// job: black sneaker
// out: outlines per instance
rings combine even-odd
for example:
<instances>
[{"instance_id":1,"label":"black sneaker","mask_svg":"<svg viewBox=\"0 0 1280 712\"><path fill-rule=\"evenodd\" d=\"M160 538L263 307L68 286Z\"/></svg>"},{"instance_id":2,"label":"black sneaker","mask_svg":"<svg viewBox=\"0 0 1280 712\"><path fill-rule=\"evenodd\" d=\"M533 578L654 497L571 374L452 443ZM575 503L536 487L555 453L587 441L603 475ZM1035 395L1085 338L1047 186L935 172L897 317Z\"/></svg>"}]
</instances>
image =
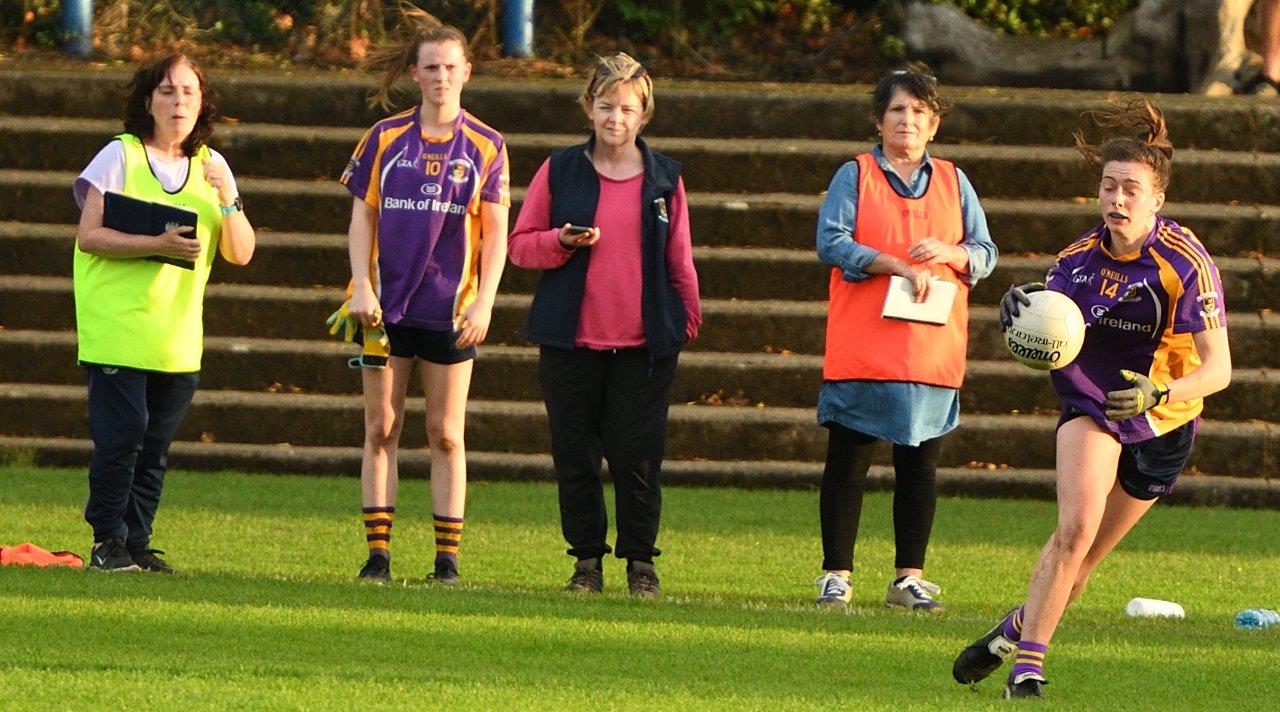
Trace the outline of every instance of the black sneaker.
<instances>
[{"instance_id":1,"label":"black sneaker","mask_svg":"<svg viewBox=\"0 0 1280 712\"><path fill-rule=\"evenodd\" d=\"M1017 644L1003 636L1004 617L991 630L965 648L954 661L952 674L954 679L961 684L974 684L988 677L1016 652Z\"/></svg>"},{"instance_id":2,"label":"black sneaker","mask_svg":"<svg viewBox=\"0 0 1280 712\"><path fill-rule=\"evenodd\" d=\"M1010 680L1004 690L1004 699L1044 698L1043 687L1048 682L1033 673L1024 673L1015 680Z\"/></svg>"},{"instance_id":3,"label":"black sneaker","mask_svg":"<svg viewBox=\"0 0 1280 712\"><path fill-rule=\"evenodd\" d=\"M90 556L89 569L107 572L136 572L141 570L137 563L131 558L122 539L115 537L107 540L95 543Z\"/></svg>"},{"instance_id":4,"label":"black sneaker","mask_svg":"<svg viewBox=\"0 0 1280 712\"><path fill-rule=\"evenodd\" d=\"M662 594L658 577L653 564L649 562L634 561L629 564L627 576L629 592L632 596L651 599L661 598Z\"/></svg>"},{"instance_id":5,"label":"black sneaker","mask_svg":"<svg viewBox=\"0 0 1280 712\"><path fill-rule=\"evenodd\" d=\"M381 556L370 556L358 574L359 579L379 582L391 580L390 565L389 557Z\"/></svg>"},{"instance_id":6,"label":"black sneaker","mask_svg":"<svg viewBox=\"0 0 1280 712\"><path fill-rule=\"evenodd\" d=\"M162 550L147 548L140 549L130 549L129 553L131 558L142 570L167 574L175 574L174 569L157 555L166 553Z\"/></svg>"},{"instance_id":7,"label":"black sneaker","mask_svg":"<svg viewBox=\"0 0 1280 712\"><path fill-rule=\"evenodd\" d=\"M438 560L435 564L434 572L428 576L428 580L438 584L452 586L460 584L460 577L457 565L447 560Z\"/></svg>"},{"instance_id":8,"label":"black sneaker","mask_svg":"<svg viewBox=\"0 0 1280 712\"><path fill-rule=\"evenodd\" d=\"M575 565L574 572L565 588L570 592L579 593L602 593L604 582L600 558L593 558L578 560Z\"/></svg>"}]
</instances>

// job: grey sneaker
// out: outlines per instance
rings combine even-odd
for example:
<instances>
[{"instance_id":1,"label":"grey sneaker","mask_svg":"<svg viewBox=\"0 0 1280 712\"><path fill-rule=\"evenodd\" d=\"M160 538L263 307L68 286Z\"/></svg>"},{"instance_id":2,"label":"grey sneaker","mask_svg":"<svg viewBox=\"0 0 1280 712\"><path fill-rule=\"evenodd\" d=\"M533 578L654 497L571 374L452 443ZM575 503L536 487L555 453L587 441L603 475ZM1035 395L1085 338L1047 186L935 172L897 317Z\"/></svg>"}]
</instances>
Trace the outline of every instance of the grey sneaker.
<instances>
[{"instance_id":1,"label":"grey sneaker","mask_svg":"<svg viewBox=\"0 0 1280 712\"><path fill-rule=\"evenodd\" d=\"M577 593L602 593L604 582L600 558L594 557L592 558L579 560L575 563L574 572L566 587L567 591Z\"/></svg>"},{"instance_id":2,"label":"grey sneaker","mask_svg":"<svg viewBox=\"0 0 1280 712\"><path fill-rule=\"evenodd\" d=\"M658 577L654 565L650 562L634 561L629 564L627 575L629 592L634 597L653 599L661 598L662 594Z\"/></svg>"},{"instance_id":3,"label":"grey sneaker","mask_svg":"<svg viewBox=\"0 0 1280 712\"><path fill-rule=\"evenodd\" d=\"M822 607L826 606L843 608L847 607L851 600L851 579L843 575L830 572L817 578L814 582L819 591L814 603L818 606Z\"/></svg>"},{"instance_id":4,"label":"grey sneaker","mask_svg":"<svg viewBox=\"0 0 1280 712\"><path fill-rule=\"evenodd\" d=\"M908 575L895 580L888 588L885 600L886 607L898 607L913 611L933 613L940 613L945 610L945 606L934 598L941 593L941 587L912 575Z\"/></svg>"}]
</instances>

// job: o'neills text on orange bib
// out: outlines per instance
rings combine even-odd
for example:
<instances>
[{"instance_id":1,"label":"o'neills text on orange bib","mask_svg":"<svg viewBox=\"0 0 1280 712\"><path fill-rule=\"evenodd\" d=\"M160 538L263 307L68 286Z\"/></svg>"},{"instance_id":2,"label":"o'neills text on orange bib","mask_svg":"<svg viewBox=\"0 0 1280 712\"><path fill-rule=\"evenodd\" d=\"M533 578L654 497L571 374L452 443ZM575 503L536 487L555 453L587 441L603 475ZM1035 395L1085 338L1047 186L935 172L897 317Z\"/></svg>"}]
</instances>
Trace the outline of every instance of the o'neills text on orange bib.
<instances>
[{"instance_id":1,"label":"o'neills text on orange bib","mask_svg":"<svg viewBox=\"0 0 1280 712\"><path fill-rule=\"evenodd\" d=\"M947 323L942 326L883 318L881 312L889 285L889 275L875 275L857 283L845 282L840 268L832 268L829 289L829 305L823 373L824 380L866 380L912 382L959 389L963 381L967 351L968 287L953 268L942 264L930 267L935 276L959 285ZM904 198L895 192L873 155L867 153L857 156L859 171L857 214L853 241L912 263L907 251L912 244L929 235L948 245L960 244L964 232L957 172L953 163L933 157L933 170L927 190L921 198Z\"/></svg>"}]
</instances>

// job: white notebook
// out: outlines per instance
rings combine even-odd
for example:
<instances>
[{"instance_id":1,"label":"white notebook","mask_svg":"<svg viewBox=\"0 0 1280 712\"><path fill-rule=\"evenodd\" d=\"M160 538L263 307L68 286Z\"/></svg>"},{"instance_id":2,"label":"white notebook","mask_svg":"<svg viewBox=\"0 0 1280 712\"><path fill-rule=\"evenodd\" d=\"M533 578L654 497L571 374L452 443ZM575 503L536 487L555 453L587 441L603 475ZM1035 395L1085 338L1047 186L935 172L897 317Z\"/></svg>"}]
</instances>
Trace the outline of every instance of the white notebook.
<instances>
[{"instance_id":1,"label":"white notebook","mask_svg":"<svg viewBox=\"0 0 1280 712\"><path fill-rule=\"evenodd\" d=\"M947 323L958 287L955 283L935 278L931 280L930 287L926 301L919 303L915 302L912 282L900 276L891 275L881 317L941 325Z\"/></svg>"}]
</instances>

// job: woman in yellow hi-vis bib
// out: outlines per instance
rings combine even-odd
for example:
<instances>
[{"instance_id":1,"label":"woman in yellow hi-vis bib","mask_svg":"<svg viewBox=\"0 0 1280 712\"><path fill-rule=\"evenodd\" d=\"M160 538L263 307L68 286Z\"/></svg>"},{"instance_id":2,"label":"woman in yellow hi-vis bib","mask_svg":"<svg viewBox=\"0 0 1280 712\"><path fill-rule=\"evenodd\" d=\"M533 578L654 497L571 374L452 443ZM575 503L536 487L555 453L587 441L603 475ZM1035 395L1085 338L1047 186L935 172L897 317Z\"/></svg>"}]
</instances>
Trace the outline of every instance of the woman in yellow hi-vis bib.
<instances>
[{"instance_id":1,"label":"woman in yellow hi-vis bib","mask_svg":"<svg viewBox=\"0 0 1280 712\"><path fill-rule=\"evenodd\" d=\"M152 526L164 482L168 449L196 389L202 353L204 292L216 251L232 264L247 265L254 251L255 237L225 158L205 145L212 134L214 109L203 72L182 54L170 54L139 69L131 82L123 132L102 149L79 176L73 190L81 211L74 257L74 273L79 363L86 369L90 428L93 444L85 519L93 527L94 543L89 566L99 571L173 571L150 545ZM195 226L167 222L159 235L123 232L103 225L132 225L137 214L120 196L179 208L195 216Z\"/></svg>"}]
</instances>

